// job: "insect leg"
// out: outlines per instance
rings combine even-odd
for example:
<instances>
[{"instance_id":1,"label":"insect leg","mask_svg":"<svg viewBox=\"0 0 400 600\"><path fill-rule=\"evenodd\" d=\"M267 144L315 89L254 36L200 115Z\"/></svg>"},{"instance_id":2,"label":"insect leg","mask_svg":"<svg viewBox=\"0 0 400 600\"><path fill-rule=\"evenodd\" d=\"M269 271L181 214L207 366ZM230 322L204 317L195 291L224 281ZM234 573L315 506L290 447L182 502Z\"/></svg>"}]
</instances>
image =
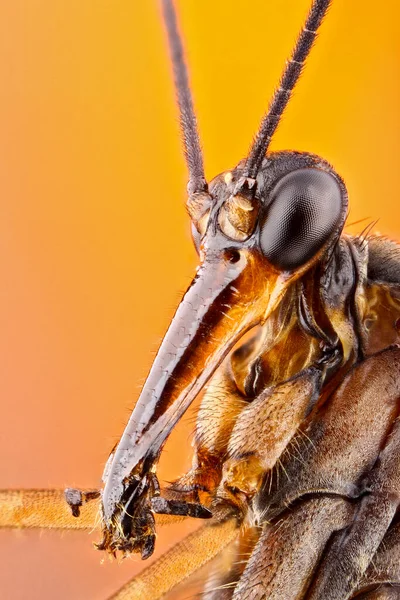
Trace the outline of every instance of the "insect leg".
<instances>
[{"instance_id":1,"label":"insect leg","mask_svg":"<svg viewBox=\"0 0 400 600\"><path fill-rule=\"evenodd\" d=\"M79 518L74 517L66 501L64 490L0 490L0 527L9 528L45 528L68 529L90 529L94 527L99 513L99 502L82 502Z\"/></svg>"},{"instance_id":2,"label":"insect leg","mask_svg":"<svg viewBox=\"0 0 400 600\"><path fill-rule=\"evenodd\" d=\"M374 556L372 561L360 583L357 594L370 589L373 585L375 587L387 585L393 586L398 585L397 592L400 596L400 520L398 519L396 523L391 526L380 545L377 552Z\"/></svg>"},{"instance_id":3,"label":"insect leg","mask_svg":"<svg viewBox=\"0 0 400 600\"><path fill-rule=\"evenodd\" d=\"M389 444L388 435L399 411L400 383L400 351L398 347L391 347L363 361L350 372L337 390L324 405L311 413L298 439L304 443L300 456L293 452L293 441L281 458L282 480L269 490L267 477L260 492L254 497L255 511L262 523L274 518L272 529L265 528L234 595L235 600L270 598L308 598L307 588L320 560L328 554L343 534L342 527L358 527L360 514L365 502L369 501L367 508L372 508L371 533L376 537L370 543L369 555L358 575L353 579L350 571L351 588L347 595L341 590L334 596L329 584L313 596L313 600L344 600L351 594L375 553L396 511L397 498L392 489L397 483L396 478L400 468L394 435L386 451L384 465L382 453L380 459L380 480L365 479L376 465L382 446ZM353 520L348 513L339 523L334 520L341 513L334 503L333 493L338 495L337 501L356 508L357 518ZM384 500L381 512L375 513L381 504L375 495L365 496L356 504L339 497L348 495L355 499L373 485L380 500ZM345 558L339 555L341 564L347 565ZM364 517L362 530L369 525ZM339 532L331 539L335 530ZM384 485L392 486L389 491Z\"/></svg>"},{"instance_id":4,"label":"insect leg","mask_svg":"<svg viewBox=\"0 0 400 600\"><path fill-rule=\"evenodd\" d=\"M241 528L240 536L222 552L215 563L205 585L202 597L203 600L231 600L236 586L245 568L248 559L251 555L260 535L260 528L252 527Z\"/></svg>"},{"instance_id":5,"label":"insect leg","mask_svg":"<svg viewBox=\"0 0 400 600\"><path fill-rule=\"evenodd\" d=\"M109 600L131 600L137 598L142 598L146 600L159 600L172 589L220 553L224 547L235 539L239 533L239 529L236 519L232 518L204 526L189 535L173 547L110 598Z\"/></svg>"},{"instance_id":6,"label":"insect leg","mask_svg":"<svg viewBox=\"0 0 400 600\"><path fill-rule=\"evenodd\" d=\"M66 501L65 491L60 489L38 490L32 489L24 490L0 490L0 528L29 528L60 529L94 529L99 520L100 506L95 497L90 502L83 498L78 517L74 516ZM178 522L182 517L169 515L157 514L156 521L158 525L166 525ZM93 494L93 491L81 492L84 496Z\"/></svg>"},{"instance_id":7,"label":"insect leg","mask_svg":"<svg viewBox=\"0 0 400 600\"><path fill-rule=\"evenodd\" d=\"M312 412L281 458L281 468L284 475L279 484L275 483L271 486L267 476L256 501L266 520L278 517L292 503L309 494L335 494L356 499L365 491L365 478L374 466L400 409L400 347L392 346L370 357L358 364L350 371L337 389L323 405ZM297 453L296 446L300 449Z\"/></svg>"},{"instance_id":8,"label":"insect leg","mask_svg":"<svg viewBox=\"0 0 400 600\"><path fill-rule=\"evenodd\" d=\"M234 592L233 600L283 600L295 600L303 597L313 572L333 531L342 529L351 519L354 509L349 502L341 498L321 498L309 499L283 516L283 518L271 527L265 526L259 541Z\"/></svg>"},{"instance_id":9,"label":"insect leg","mask_svg":"<svg viewBox=\"0 0 400 600\"><path fill-rule=\"evenodd\" d=\"M317 368L310 367L282 384L268 388L242 411L235 424L228 445L227 459L224 464L222 481L218 491L218 496L241 503L244 499L244 504L259 491L265 473L273 469L303 420L310 412L319 396L322 379L321 371Z\"/></svg>"},{"instance_id":10,"label":"insect leg","mask_svg":"<svg viewBox=\"0 0 400 600\"><path fill-rule=\"evenodd\" d=\"M381 543L400 505L400 421L397 420L384 448L381 452L374 468L366 480L370 493L361 500L356 517L350 527L343 532L327 552L320 567L308 600L345 600L349 598L358 585L361 578L372 560L377 549Z\"/></svg>"},{"instance_id":11,"label":"insect leg","mask_svg":"<svg viewBox=\"0 0 400 600\"><path fill-rule=\"evenodd\" d=\"M213 377L204 394L197 418L194 446L194 454L191 469L165 490L166 497L193 502L197 502L201 499L202 504L208 505L220 481L222 473L222 465L226 456L229 439L233 428L240 413L248 404L238 390L229 370L229 363L227 360Z\"/></svg>"}]
</instances>

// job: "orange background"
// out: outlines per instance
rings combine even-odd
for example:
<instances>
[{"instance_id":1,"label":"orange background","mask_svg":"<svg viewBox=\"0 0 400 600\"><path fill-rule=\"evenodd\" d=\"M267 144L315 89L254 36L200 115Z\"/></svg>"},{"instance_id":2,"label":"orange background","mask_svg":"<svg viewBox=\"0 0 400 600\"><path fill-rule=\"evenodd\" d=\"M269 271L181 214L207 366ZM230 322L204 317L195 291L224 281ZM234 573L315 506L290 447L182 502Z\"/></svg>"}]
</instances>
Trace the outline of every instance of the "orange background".
<instances>
[{"instance_id":1,"label":"orange background","mask_svg":"<svg viewBox=\"0 0 400 600\"><path fill-rule=\"evenodd\" d=\"M122 429L181 293L191 281L196 261L184 208L186 172L179 141L176 109L164 34L156 0L4 0L0 4L0 260L1 377L0 487L97 487L107 454ZM395 0L378 4L371 0L335 1L272 147L314 151L331 161L348 184L351 207L350 222L365 217L379 220L378 229L395 237L400 231L399 190L399 90L400 4ZM191 70L193 88L209 177L234 165L245 154L308 8L310 0L180 0L179 6ZM1 531L0 536L0 596L6 600L45 599L104 600L142 566L139 559L105 565L90 545L98 534ZM193 417L189 415L166 449L160 477L168 480L182 471L187 461ZM165 529L159 543L171 543L178 534ZM367 222L352 228L353 233L362 230Z\"/></svg>"}]
</instances>

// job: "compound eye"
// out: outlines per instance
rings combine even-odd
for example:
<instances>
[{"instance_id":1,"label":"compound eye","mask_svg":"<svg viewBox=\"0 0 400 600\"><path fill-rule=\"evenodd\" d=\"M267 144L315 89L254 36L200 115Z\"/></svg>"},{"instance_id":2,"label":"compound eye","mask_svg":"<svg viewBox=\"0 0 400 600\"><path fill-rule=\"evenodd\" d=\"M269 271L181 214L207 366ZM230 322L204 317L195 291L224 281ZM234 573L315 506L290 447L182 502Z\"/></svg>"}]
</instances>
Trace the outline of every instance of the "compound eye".
<instances>
[{"instance_id":1,"label":"compound eye","mask_svg":"<svg viewBox=\"0 0 400 600\"><path fill-rule=\"evenodd\" d=\"M338 181L330 174L322 170L311 168L304 168L292 172L280 179L271 193L271 198L265 219L261 226L260 237L260 244L262 252L271 264L282 270L293 270L303 265L313 257L329 238L339 223L343 208L342 193Z\"/></svg>"}]
</instances>

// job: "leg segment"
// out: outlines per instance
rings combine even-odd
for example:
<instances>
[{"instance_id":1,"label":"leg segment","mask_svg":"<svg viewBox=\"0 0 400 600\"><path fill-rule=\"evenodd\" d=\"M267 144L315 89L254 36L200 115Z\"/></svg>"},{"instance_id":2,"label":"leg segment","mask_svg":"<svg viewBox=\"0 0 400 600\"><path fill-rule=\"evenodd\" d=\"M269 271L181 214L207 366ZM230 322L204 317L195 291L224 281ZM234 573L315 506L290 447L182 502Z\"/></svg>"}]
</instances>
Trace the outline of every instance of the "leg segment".
<instances>
[{"instance_id":1,"label":"leg segment","mask_svg":"<svg viewBox=\"0 0 400 600\"><path fill-rule=\"evenodd\" d=\"M385 536L379 548L359 585L358 592L369 589L372 586L380 586L387 585L400 586L400 520L398 520L389 530ZM400 588L399 586L398 591L400 595Z\"/></svg>"},{"instance_id":2,"label":"leg segment","mask_svg":"<svg viewBox=\"0 0 400 600\"><path fill-rule=\"evenodd\" d=\"M400 348L392 347L364 361L350 372L338 389L321 408L311 413L308 426L298 438L297 453L292 442L281 461L282 480L273 484L271 492L266 482L255 504L259 520L264 523L272 517L275 521L271 529L266 526L233 596L234 600L288 599L327 600L346 600L355 592L363 575L371 562L396 513L400 497L400 422L393 424L399 411L398 400L400 396ZM355 498L363 492L364 496L356 504L337 497L338 506L347 507L346 515L341 514L331 493ZM268 459L271 448L261 442L259 452L265 451ZM288 510L287 506L296 500L299 504ZM303 498L307 494L313 494L312 499ZM282 523L276 522L278 514L282 519ZM311 590L309 585L316 574ZM349 505L356 514L349 512ZM253 424L257 432L257 421Z\"/></svg>"},{"instance_id":3,"label":"leg segment","mask_svg":"<svg viewBox=\"0 0 400 600\"><path fill-rule=\"evenodd\" d=\"M64 490L0 490L0 528L34 528L57 529L94 529L99 523L100 506L97 500L98 495L88 501L83 500L81 504L78 517L74 516L71 507L67 503ZM158 525L165 525L179 522L184 517L170 514L156 514L155 518ZM81 492L84 496L92 495L93 491Z\"/></svg>"},{"instance_id":4,"label":"leg segment","mask_svg":"<svg viewBox=\"0 0 400 600\"><path fill-rule=\"evenodd\" d=\"M205 506L209 503L220 481L222 470L222 465L226 457L227 447L231 432L240 413L248 404L237 388L230 373L228 359L215 374L209 384L202 400L197 419L194 447L195 449L191 470L167 488L166 493L167 497L181 501L196 502L201 501Z\"/></svg>"},{"instance_id":5,"label":"leg segment","mask_svg":"<svg viewBox=\"0 0 400 600\"><path fill-rule=\"evenodd\" d=\"M307 422L301 426L301 430L280 460L284 477L281 481L271 484L271 473L267 473L263 488L258 498L258 508L267 520L279 515L291 503L306 494L323 493L337 494L349 497L358 497L363 490L365 477L373 467L377 459L399 410L400 386L400 348L395 345L367 359L352 369L338 388L322 407L312 412Z\"/></svg>"},{"instance_id":6,"label":"leg segment","mask_svg":"<svg viewBox=\"0 0 400 600\"><path fill-rule=\"evenodd\" d=\"M273 468L297 431L304 418L310 411L319 395L322 377L319 369L311 367L289 380L279 385L267 389L241 412L233 429L227 449L227 458L224 464L222 480L218 493L218 497L238 496L238 492L247 498L251 498L260 488L264 474Z\"/></svg>"},{"instance_id":7,"label":"leg segment","mask_svg":"<svg viewBox=\"0 0 400 600\"><path fill-rule=\"evenodd\" d=\"M181 582L187 578L221 552L223 548L235 539L239 533L239 528L235 519L225 521L204 526L188 536L169 550L134 579L121 588L110 600L131 600L141 598L147 600L159 600Z\"/></svg>"},{"instance_id":8,"label":"leg segment","mask_svg":"<svg viewBox=\"0 0 400 600\"><path fill-rule=\"evenodd\" d=\"M99 514L99 505L97 501L81 503L80 515L76 519L66 501L64 490L0 490L0 528L45 528L68 529L91 529L97 525Z\"/></svg>"},{"instance_id":9,"label":"leg segment","mask_svg":"<svg viewBox=\"0 0 400 600\"><path fill-rule=\"evenodd\" d=\"M370 564L390 525L396 513L400 503L400 421L397 420L384 448L380 454L375 467L368 477L368 486L371 490L370 494L361 500L355 520L326 553L309 596L309 600L347 600L357 588L362 577Z\"/></svg>"},{"instance_id":10,"label":"leg segment","mask_svg":"<svg viewBox=\"0 0 400 600\"><path fill-rule=\"evenodd\" d=\"M202 595L202 600L231 600L236 586L245 568L247 562L252 553L260 535L260 528L250 527L242 528L239 536L219 557L208 579Z\"/></svg>"},{"instance_id":11,"label":"leg segment","mask_svg":"<svg viewBox=\"0 0 400 600\"><path fill-rule=\"evenodd\" d=\"M315 567L322 555L325 546L333 531L344 528L353 516L353 506L347 501L340 498L314 498L303 503L272 526L266 526L239 582L233 596L233 600L296 600L303 597Z\"/></svg>"}]
</instances>

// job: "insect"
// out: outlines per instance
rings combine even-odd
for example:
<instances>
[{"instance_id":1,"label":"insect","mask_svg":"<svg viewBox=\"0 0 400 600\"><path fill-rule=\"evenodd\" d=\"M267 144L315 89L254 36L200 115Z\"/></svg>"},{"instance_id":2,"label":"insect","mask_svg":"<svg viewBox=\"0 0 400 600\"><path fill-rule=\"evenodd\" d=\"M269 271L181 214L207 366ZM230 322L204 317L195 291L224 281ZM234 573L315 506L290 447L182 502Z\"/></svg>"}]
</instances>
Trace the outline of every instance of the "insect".
<instances>
[{"instance_id":1,"label":"insect","mask_svg":"<svg viewBox=\"0 0 400 600\"><path fill-rule=\"evenodd\" d=\"M337 367L338 366L334 363L337 359L337 358L333 352L332 358L331 356L325 357L324 355L323 359L323 363L321 363L325 365L327 364L329 366L325 369L327 369L327 371L331 369L333 372ZM310 327L310 323L307 323L307 317L308 319L307 312L307 305L306 305L301 308L305 311L305 314L302 314L302 318L306 319L305 320L304 327L308 327L309 331L308 332L311 336L311 337L315 337L315 329L314 332L314 336L312 334L312 327ZM346 490L347 495L351 496L352 494L356 496L359 491L360 495L362 491L356 490ZM237 489L231 489L230 492L232 492L234 499L235 497L235 502L237 502L237 497L241 495L237 493ZM273 486L278 484L272 481L270 482L271 486L271 491L273 491ZM194 491L190 489L188 489L183 491L191 493ZM254 382L250 376L250 380L251 379L253 384L257 379L254 375L254 378L253 376ZM247 495L250 496L251 496L251 490L247 490ZM257 376L260 377L263 374L261 369L260 373L261 373L261 375L257 372ZM245 493L245 497L246 495L245 490L238 488L241 492ZM238 486L235 486L229 485L227 489L236 487ZM331 376L335 377L329 372L327 375L327 379L330 375ZM225 226L229 226L225 220ZM322 375L325 377L326 376L326 372ZM251 397L251 394L248 394L248 392L244 391ZM221 222L220 224L221 228L223 226ZM227 186L229 182L225 182ZM248 211L246 212L250 212L252 211ZM229 221L230 221L229 217L228 220ZM237 263L233 263L231 264L235 264ZM253 389L253 393L254 395L254 391ZM324 367L325 368L321 370L323 370L326 368ZM244 202L243 200L242 204ZM235 256L231 257L234 258L234 257ZM290 390L287 391L290 392ZM148 525L148 523L145 524ZM331 363L329 362L332 361ZM249 472L248 470L247 473ZM152 536L147 536L150 537ZM311 330L311 334L310 332Z\"/></svg>"}]
</instances>

